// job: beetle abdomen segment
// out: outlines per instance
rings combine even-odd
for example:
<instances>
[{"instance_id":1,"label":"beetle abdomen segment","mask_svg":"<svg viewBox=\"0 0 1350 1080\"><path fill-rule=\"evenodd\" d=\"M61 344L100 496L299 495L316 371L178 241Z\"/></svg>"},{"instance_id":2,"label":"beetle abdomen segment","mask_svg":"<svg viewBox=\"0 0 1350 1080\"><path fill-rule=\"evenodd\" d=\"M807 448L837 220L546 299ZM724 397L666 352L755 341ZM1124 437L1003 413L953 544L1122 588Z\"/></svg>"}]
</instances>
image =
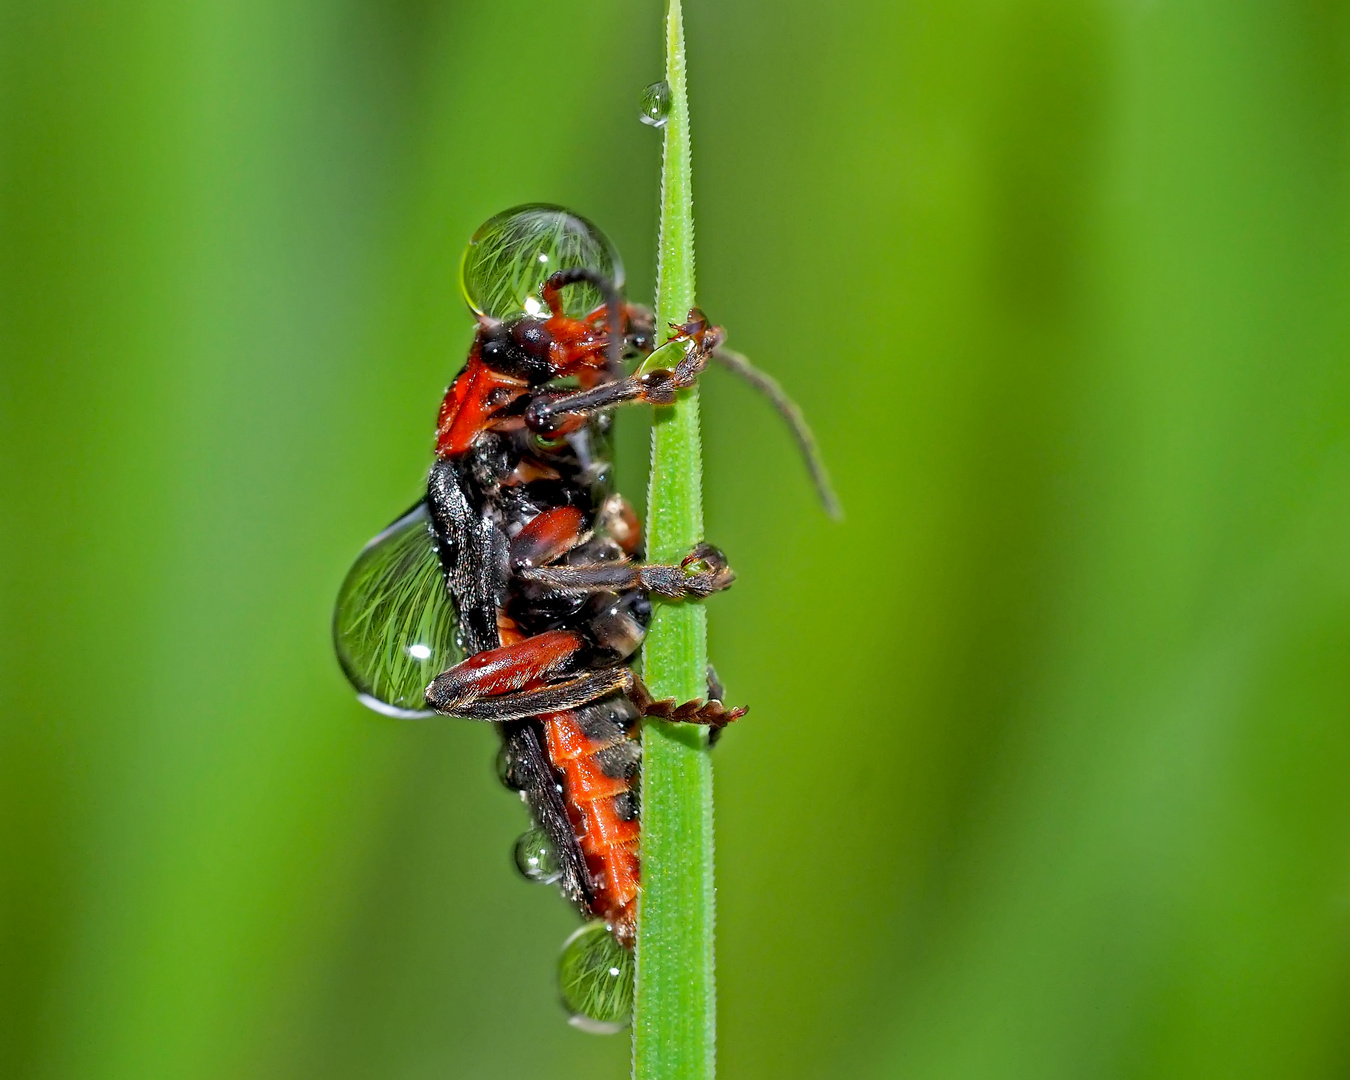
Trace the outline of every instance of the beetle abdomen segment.
<instances>
[{"instance_id":1,"label":"beetle abdomen segment","mask_svg":"<svg viewBox=\"0 0 1350 1080\"><path fill-rule=\"evenodd\" d=\"M639 886L639 823L637 819L635 783L640 772L640 747L620 722L625 712L612 703L579 710L541 715L549 758L562 777L564 799L592 878L594 913L611 924L620 940L630 944L635 930L635 903Z\"/></svg>"}]
</instances>

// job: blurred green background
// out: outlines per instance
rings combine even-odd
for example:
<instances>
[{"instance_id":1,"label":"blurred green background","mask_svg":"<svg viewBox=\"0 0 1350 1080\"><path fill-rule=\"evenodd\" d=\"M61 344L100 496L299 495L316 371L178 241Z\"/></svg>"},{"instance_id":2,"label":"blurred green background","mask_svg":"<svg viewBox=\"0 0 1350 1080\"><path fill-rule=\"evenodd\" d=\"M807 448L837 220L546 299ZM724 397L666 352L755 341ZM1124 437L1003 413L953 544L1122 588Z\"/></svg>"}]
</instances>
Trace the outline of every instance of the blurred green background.
<instances>
[{"instance_id":1,"label":"blurred green background","mask_svg":"<svg viewBox=\"0 0 1350 1080\"><path fill-rule=\"evenodd\" d=\"M708 530L741 572L736 589L711 603L711 647L732 698L754 709L717 749L721 1067L726 1077L1346 1077L1350 1063L1350 9L1328 0L851 0L838 4L692 1L688 7L701 300L743 350L781 378L810 413L849 514L839 527L818 513L787 436L753 394L716 371L705 382ZM330 655L327 620L340 578L361 544L416 497L440 393L462 360L471 327L454 282L463 242L483 218L521 200L558 200L598 220L626 254L632 296L651 296L659 137L636 122L637 91L659 74L659 2L5 0L0 7L0 294L3 625L0 629L0 1076L21 1078L622 1077L629 1044L568 1029L555 1003L551 967L574 917L554 891L526 885L508 866L524 810L494 781L492 730L463 722L390 722L357 705ZM636 415L622 429L622 484L641 496L646 438Z\"/></svg>"}]
</instances>

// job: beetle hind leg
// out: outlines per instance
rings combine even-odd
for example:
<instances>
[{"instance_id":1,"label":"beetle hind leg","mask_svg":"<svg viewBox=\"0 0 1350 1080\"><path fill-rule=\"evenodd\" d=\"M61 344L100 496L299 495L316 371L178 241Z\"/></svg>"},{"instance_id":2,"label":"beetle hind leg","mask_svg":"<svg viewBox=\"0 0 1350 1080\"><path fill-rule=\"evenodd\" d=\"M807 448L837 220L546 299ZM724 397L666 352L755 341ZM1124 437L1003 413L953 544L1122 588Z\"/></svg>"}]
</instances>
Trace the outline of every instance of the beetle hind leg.
<instances>
[{"instance_id":1,"label":"beetle hind leg","mask_svg":"<svg viewBox=\"0 0 1350 1080\"><path fill-rule=\"evenodd\" d=\"M747 707L728 707L720 700L711 696L708 701L694 700L679 703L673 698L655 699L641 680L634 675L632 688L628 690L628 696L646 717L705 726L709 728L713 738L720 736L721 730L747 713ZM710 694L713 688L710 683Z\"/></svg>"},{"instance_id":2,"label":"beetle hind leg","mask_svg":"<svg viewBox=\"0 0 1350 1080\"><path fill-rule=\"evenodd\" d=\"M618 692L628 697L643 716L706 726L716 732L745 714L746 708L727 708L720 699L721 686L710 668L708 675L709 699L677 703L674 698L656 699L631 669L621 665L588 670L585 660L588 645L577 631L549 630L517 642L475 654L438 675L427 688L426 700L439 713L470 719L501 722L583 706Z\"/></svg>"},{"instance_id":3,"label":"beetle hind leg","mask_svg":"<svg viewBox=\"0 0 1350 1080\"><path fill-rule=\"evenodd\" d=\"M706 670L706 677L708 692L709 701L723 701L725 697L725 689L712 663L708 662ZM726 725L725 724L711 729L709 737L709 748L715 746L720 740Z\"/></svg>"},{"instance_id":4,"label":"beetle hind leg","mask_svg":"<svg viewBox=\"0 0 1350 1080\"><path fill-rule=\"evenodd\" d=\"M620 692L627 697L643 716L710 727L714 733L747 713L744 707L728 708L710 692L709 701L695 700L678 703L672 698L656 699L633 671L624 665L587 671L569 670L569 662L580 650L580 639L566 631L551 631L509 646L476 655L441 674L427 689L427 703L439 712L468 719L500 722L580 707Z\"/></svg>"}]
</instances>

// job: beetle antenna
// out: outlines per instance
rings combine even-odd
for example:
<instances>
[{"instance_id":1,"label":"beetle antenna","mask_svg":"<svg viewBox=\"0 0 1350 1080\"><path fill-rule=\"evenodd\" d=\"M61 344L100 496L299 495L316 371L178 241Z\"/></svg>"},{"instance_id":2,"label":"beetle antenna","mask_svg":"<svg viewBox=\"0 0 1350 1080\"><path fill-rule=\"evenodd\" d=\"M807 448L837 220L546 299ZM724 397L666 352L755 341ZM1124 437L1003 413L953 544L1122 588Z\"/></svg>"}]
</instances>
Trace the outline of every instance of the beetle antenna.
<instances>
[{"instance_id":1,"label":"beetle antenna","mask_svg":"<svg viewBox=\"0 0 1350 1080\"><path fill-rule=\"evenodd\" d=\"M719 347L711 353L711 358L764 394L791 430L825 511L829 517L837 521L843 519L843 510L837 498L814 436L800 409L773 377L755 367L743 354Z\"/></svg>"},{"instance_id":2,"label":"beetle antenna","mask_svg":"<svg viewBox=\"0 0 1350 1080\"><path fill-rule=\"evenodd\" d=\"M606 304L607 340L606 363L612 378L621 378L623 373L622 358L625 337L623 331L623 301L612 279L599 272L583 266L565 268L554 273L547 280L541 290L545 300L555 315L561 313L561 306L555 306L556 291L563 287L580 282L590 283L604 296Z\"/></svg>"}]
</instances>

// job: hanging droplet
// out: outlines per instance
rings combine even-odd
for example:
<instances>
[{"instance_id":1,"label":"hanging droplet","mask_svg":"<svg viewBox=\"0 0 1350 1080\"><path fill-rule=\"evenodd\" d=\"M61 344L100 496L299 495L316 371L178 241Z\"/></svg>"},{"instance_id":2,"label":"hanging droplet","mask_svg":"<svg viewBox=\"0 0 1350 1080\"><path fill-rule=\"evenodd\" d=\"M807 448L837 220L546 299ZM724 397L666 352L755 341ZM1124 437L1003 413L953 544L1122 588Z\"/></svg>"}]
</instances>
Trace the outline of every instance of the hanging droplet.
<instances>
[{"instance_id":1,"label":"hanging droplet","mask_svg":"<svg viewBox=\"0 0 1350 1080\"><path fill-rule=\"evenodd\" d=\"M514 849L514 858L518 871L528 880L544 884L550 884L558 880L561 875L561 871L551 839L542 829L535 827L523 834L517 839Z\"/></svg>"},{"instance_id":2,"label":"hanging droplet","mask_svg":"<svg viewBox=\"0 0 1350 1080\"><path fill-rule=\"evenodd\" d=\"M509 743L504 743L499 749L496 759L496 771L499 781L510 790L520 791L526 786L525 779L521 774L521 770Z\"/></svg>"},{"instance_id":3,"label":"hanging droplet","mask_svg":"<svg viewBox=\"0 0 1350 1080\"><path fill-rule=\"evenodd\" d=\"M643 91L640 99L639 118L642 123L662 129L667 123L672 105L672 96L671 89L667 81L661 80L648 85Z\"/></svg>"},{"instance_id":4,"label":"hanging droplet","mask_svg":"<svg viewBox=\"0 0 1350 1080\"><path fill-rule=\"evenodd\" d=\"M367 543L348 573L338 595L333 624L334 642L339 661L362 702L385 715L408 718L432 715L425 702L425 689L434 677L463 658L455 637L458 622L456 612L446 592L425 503L421 503Z\"/></svg>"},{"instance_id":5,"label":"hanging droplet","mask_svg":"<svg viewBox=\"0 0 1350 1080\"><path fill-rule=\"evenodd\" d=\"M633 1004L634 969L633 953L618 942L605 923L597 921L587 924L569 937L563 946L558 969L559 986L564 1006L570 1013L570 1023L582 1030L598 1034L611 1034L622 1030L630 1024Z\"/></svg>"},{"instance_id":6,"label":"hanging droplet","mask_svg":"<svg viewBox=\"0 0 1350 1080\"><path fill-rule=\"evenodd\" d=\"M512 208L489 219L474 233L461 262L461 288L473 312L500 320L546 312L538 291L547 278L555 272L568 267L587 267L608 277L621 289L624 271L618 253L601 231L586 219L557 205L529 204ZM604 304L604 297L590 284L578 283L561 290L566 314L582 318Z\"/></svg>"}]
</instances>

